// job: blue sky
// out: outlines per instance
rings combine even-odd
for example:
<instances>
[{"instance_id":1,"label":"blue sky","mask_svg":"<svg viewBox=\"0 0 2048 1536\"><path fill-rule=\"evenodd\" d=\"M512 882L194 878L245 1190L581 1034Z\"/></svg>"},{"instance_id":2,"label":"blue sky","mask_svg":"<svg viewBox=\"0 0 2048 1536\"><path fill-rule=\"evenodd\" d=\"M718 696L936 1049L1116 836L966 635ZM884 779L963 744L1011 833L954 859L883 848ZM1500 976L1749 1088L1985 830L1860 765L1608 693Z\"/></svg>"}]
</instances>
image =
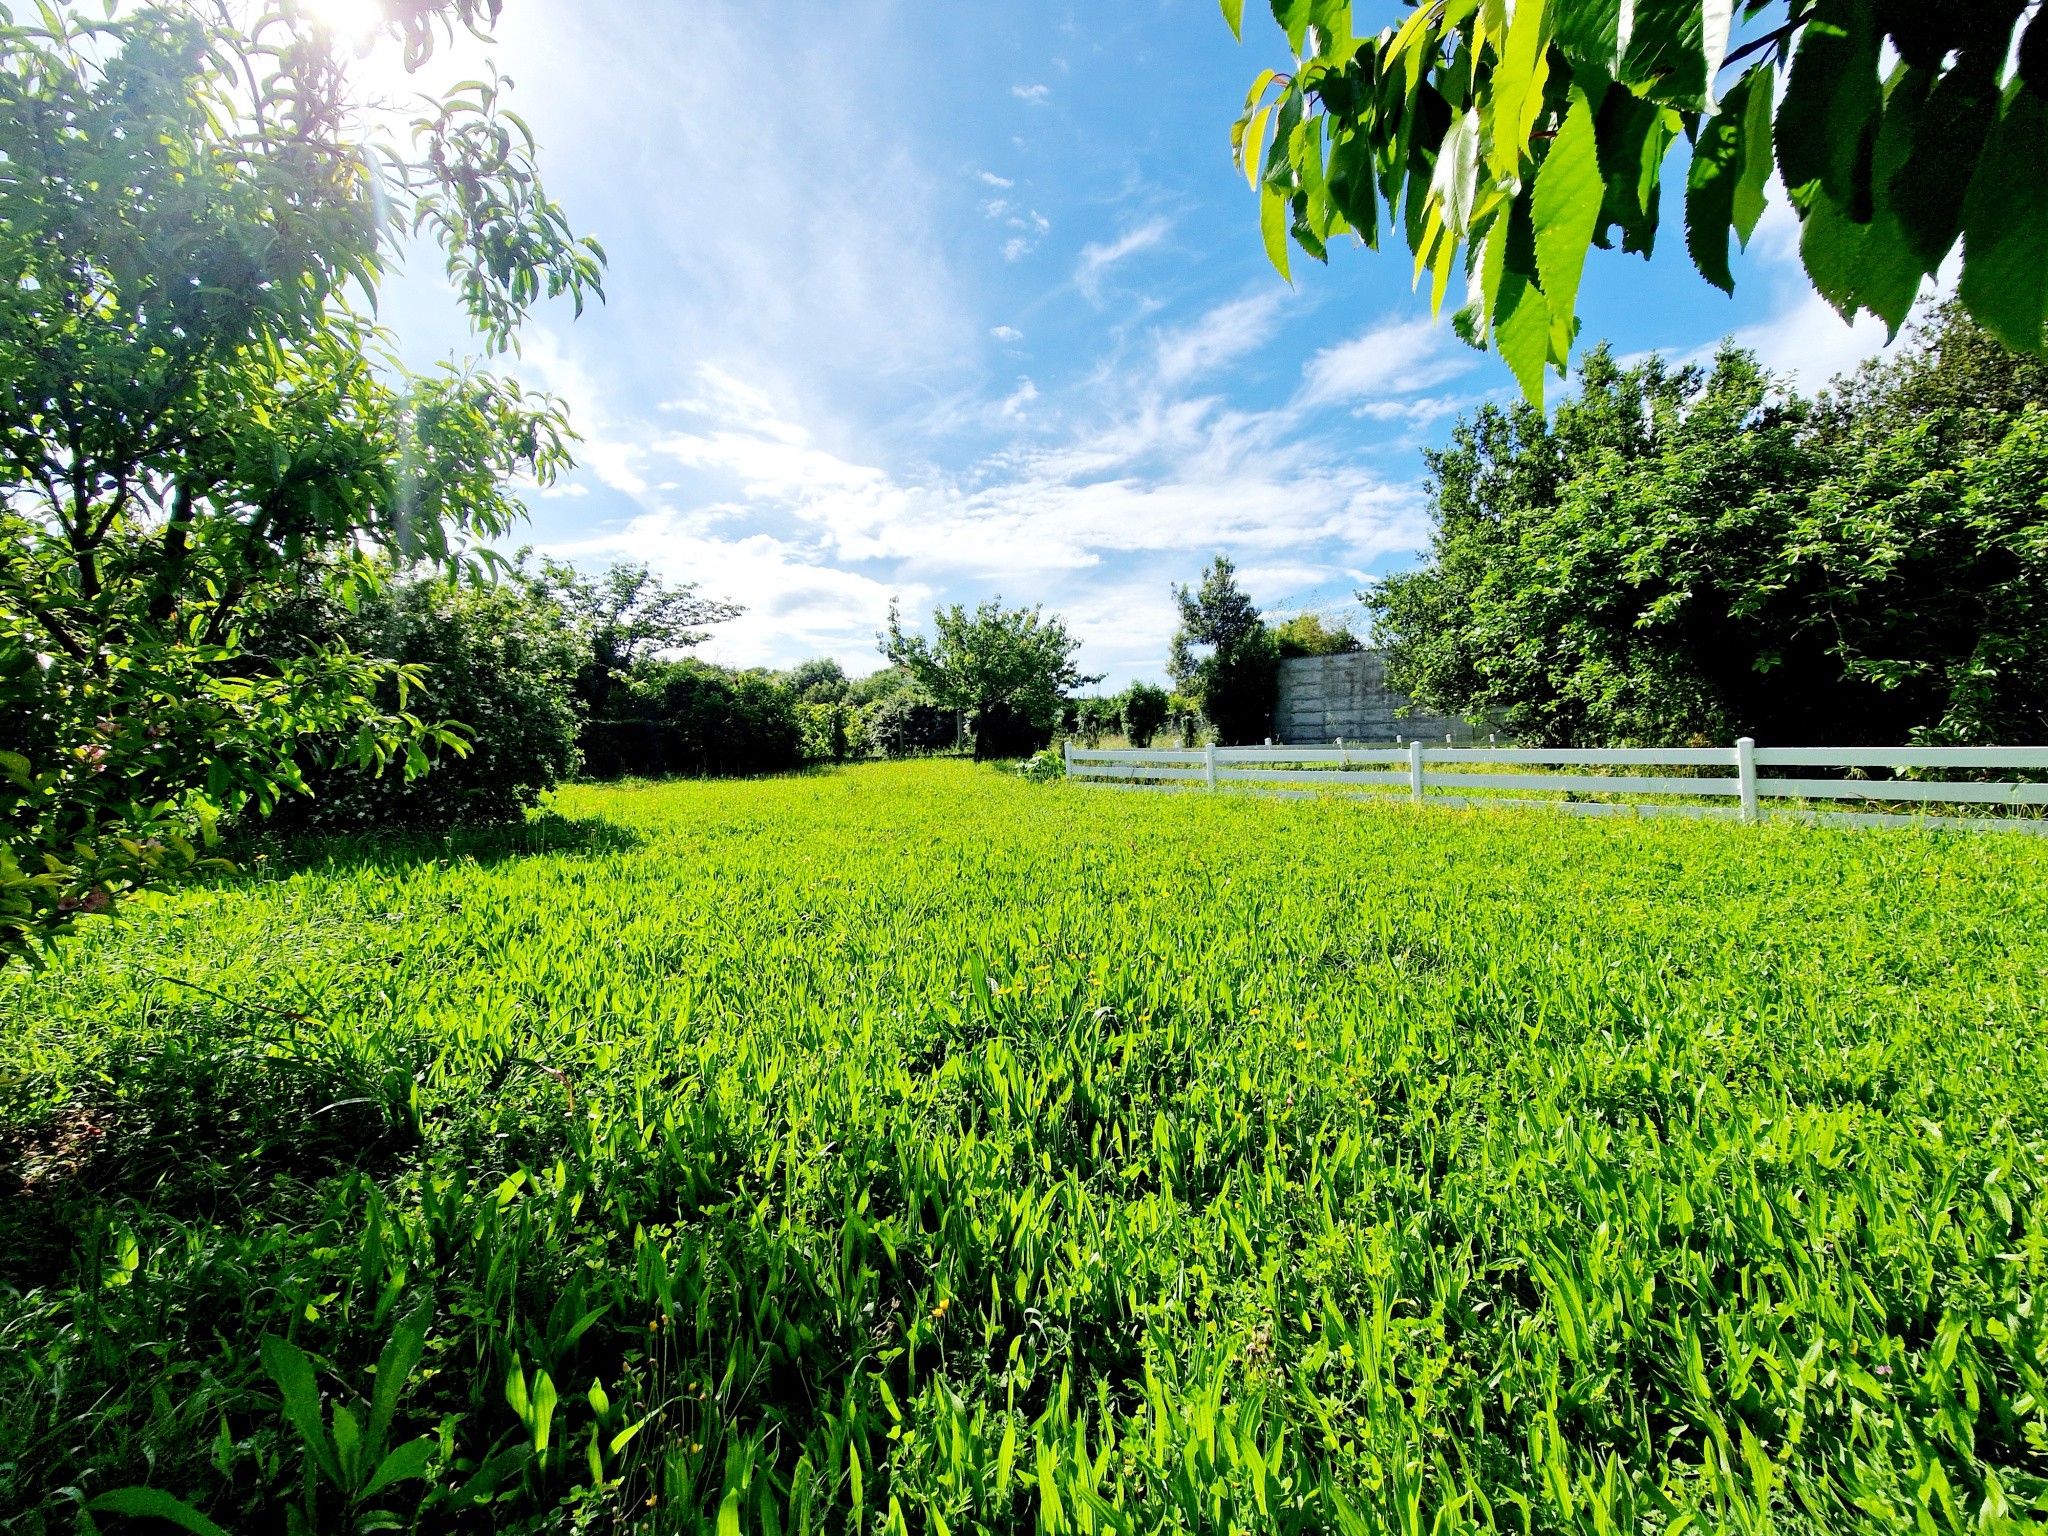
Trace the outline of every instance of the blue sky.
<instances>
[{"instance_id":1,"label":"blue sky","mask_svg":"<svg viewBox=\"0 0 2048 1536\"><path fill-rule=\"evenodd\" d=\"M1357 618L1352 592L1375 575L1412 563L1426 535L1423 447L1443 441L1458 412L1513 388L1504 367L1431 323L1403 253L1335 249L1327 269L1299 257L1291 289L1264 262L1252 198L1229 159L1227 129L1254 72L1285 61L1281 34L1261 17L1235 45L1212 0L981 1L793 0L773 8L711 0L509 0L494 44L438 57L422 83L449 82L487 56L516 81L513 103L540 135L551 192L610 252L609 302L574 320L564 307L539 311L513 368L566 399L583 438L578 471L532 503L531 543L585 564L632 558L748 608L699 653L728 664L779 665L822 654L864 673L892 595L916 618L941 601L1040 603L1064 615L1109 687L1161 673L1173 621L1169 586L1227 552L1266 609ZM1585 339L1609 338L1621 353L1699 354L1730 333L1811 386L1883 344L1881 327L1846 327L1804 285L1782 204L1769 213L1727 299L1689 268L1674 188L1655 261L1595 251L1581 297ZM413 364L471 350L432 261L420 259L389 294L383 312ZM1360 29L1403 15L1400 4L1358 0Z\"/></svg>"}]
</instances>

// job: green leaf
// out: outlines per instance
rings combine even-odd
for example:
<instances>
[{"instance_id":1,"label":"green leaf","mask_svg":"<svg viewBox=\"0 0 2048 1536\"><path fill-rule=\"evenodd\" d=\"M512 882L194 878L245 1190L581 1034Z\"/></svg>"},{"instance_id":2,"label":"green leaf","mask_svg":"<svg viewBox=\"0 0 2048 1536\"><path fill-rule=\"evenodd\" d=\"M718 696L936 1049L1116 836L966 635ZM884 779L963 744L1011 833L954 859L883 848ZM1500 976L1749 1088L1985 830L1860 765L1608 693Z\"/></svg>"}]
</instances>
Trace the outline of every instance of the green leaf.
<instances>
[{"instance_id":1,"label":"green leaf","mask_svg":"<svg viewBox=\"0 0 2048 1536\"><path fill-rule=\"evenodd\" d=\"M1975 319L2012 349L2038 354L2043 350L2044 312L2048 312L2048 102L2017 81L2007 91L2001 118L1987 143L1969 187L1963 215L1964 266L1957 294Z\"/></svg>"},{"instance_id":2,"label":"green leaf","mask_svg":"<svg viewBox=\"0 0 2048 1536\"><path fill-rule=\"evenodd\" d=\"M1575 83L1583 89L1589 101L1598 102L1619 65L1618 34L1620 0L1565 0L1556 7L1554 44L1573 70Z\"/></svg>"},{"instance_id":3,"label":"green leaf","mask_svg":"<svg viewBox=\"0 0 2048 1536\"><path fill-rule=\"evenodd\" d=\"M1555 329L1562 332L1562 342L1554 335L1551 351L1560 358L1567 356L1579 282L1604 195L1592 111L1584 95L1574 87L1566 116L1537 174L1532 199L1535 262Z\"/></svg>"},{"instance_id":4,"label":"green leaf","mask_svg":"<svg viewBox=\"0 0 2048 1536\"><path fill-rule=\"evenodd\" d=\"M1477 111L1473 115L1475 137L1491 145L1486 164L1496 180L1512 182L1527 151L1529 132L1540 107L1547 70L1545 7L1542 0L1518 0L1505 40L1498 46L1489 96L1485 98L1488 113L1483 132ZM1463 233L1463 221L1452 226Z\"/></svg>"},{"instance_id":5,"label":"green leaf","mask_svg":"<svg viewBox=\"0 0 2048 1536\"><path fill-rule=\"evenodd\" d=\"M1828 168L1830 119L1833 101L1858 51L1849 31L1855 19L1856 0L1821 0L1801 36L1792 64L1786 94L1776 116L1775 135L1778 165L1787 189L1794 192L1822 178Z\"/></svg>"},{"instance_id":6,"label":"green leaf","mask_svg":"<svg viewBox=\"0 0 2048 1536\"><path fill-rule=\"evenodd\" d=\"M1637 0L1632 9L1632 27L1621 43L1623 56L1616 76L1659 103L1702 109L1707 105L1708 81L1703 43L1703 0Z\"/></svg>"},{"instance_id":7,"label":"green leaf","mask_svg":"<svg viewBox=\"0 0 2048 1536\"><path fill-rule=\"evenodd\" d=\"M1747 89L1742 137L1743 150L1742 169L1732 203L1732 221L1742 246L1746 248L1767 202L1767 188L1773 166L1772 115L1775 102L1776 68L1768 60L1753 68L1744 79Z\"/></svg>"},{"instance_id":8,"label":"green leaf","mask_svg":"<svg viewBox=\"0 0 2048 1536\"><path fill-rule=\"evenodd\" d=\"M1938 269L1960 231L1965 197L1989 137L1999 118L2000 95L1996 78L1957 66L1936 81L1931 71L1911 68L1888 94L1886 105L1886 128L1896 113L1911 112L1914 118L1910 152L1888 185L1889 198L1914 249L1928 270Z\"/></svg>"},{"instance_id":9,"label":"green leaf","mask_svg":"<svg viewBox=\"0 0 2048 1536\"><path fill-rule=\"evenodd\" d=\"M92 1514L112 1514L130 1517L165 1521L197 1536L228 1536L223 1529L187 1503L161 1490L140 1486L132 1486L107 1491L94 1499L85 1507Z\"/></svg>"},{"instance_id":10,"label":"green leaf","mask_svg":"<svg viewBox=\"0 0 2048 1536\"><path fill-rule=\"evenodd\" d=\"M1266 253L1271 263L1283 278L1291 282L1288 260L1288 199L1282 192L1269 185L1260 187L1261 229Z\"/></svg>"},{"instance_id":11,"label":"green leaf","mask_svg":"<svg viewBox=\"0 0 2048 1536\"><path fill-rule=\"evenodd\" d=\"M721 1500L716 1517L717 1536L740 1536L741 1529L739 1515L741 1489L736 1486L727 1488Z\"/></svg>"},{"instance_id":12,"label":"green leaf","mask_svg":"<svg viewBox=\"0 0 2048 1536\"><path fill-rule=\"evenodd\" d=\"M265 1335L260 1344L260 1355L266 1371L279 1388L284 1414L297 1430L309 1458L338 1487L342 1485L342 1475L323 1423L319 1392L309 1358L295 1345L277 1336Z\"/></svg>"},{"instance_id":13,"label":"green leaf","mask_svg":"<svg viewBox=\"0 0 2048 1536\"><path fill-rule=\"evenodd\" d=\"M1745 171L1744 131L1747 126L1750 82L1747 77L1724 97L1723 110L1703 123L1689 164L1686 188L1685 218L1688 250L1701 276L1730 295L1735 287L1729 265L1728 242L1737 190Z\"/></svg>"},{"instance_id":14,"label":"green leaf","mask_svg":"<svg viewBox=\"0 0 2048 1536\"><path fill-rule=\"evenodd\" d=\"M1242 42L1242 20L1243 0L1220 0L1222 14L1235 39Z\"/></svg>"},{"instance_id":15,"label":"green leaf","mask_svg":"<svg viewBox=\"0 0 2048 1536\"><path fill-rule=\"evenodd\" d=\"M1290 49L1297 55L1302 54L1305 35L1311 19L1311 0L1270 0L1272 14L1276 22L1287 34Z\"/></svg>"},{"instance_id":16,"label":"green leaf","mask_svg":"<svg viewBox=\"0 0 2048 1536\"><path fill-rule=\"evenodd\" d=\"M1454 236L1462 237L1468 232L1477 191L1481 127L1479 113L1475 108L1459 117L1444 136L1431 181L1431 191L1440 204L1442 222Z\"/></svg>"},{"instance_id":17,"label":"green leaf","mask_svg":"<svg viewBox=\"0 0 2048 1536\"><path fill-rule=\"evenodd\" d=\"M364 1499L370 1498L385 1488L399 1481L424 1479L436 1448L436 1442L430 1438L420 1438L397 1447L384 1457L358 1497Z\"/></svg>"},{"instance_id":18,"label":"green leaf","mask_svg":"<svg viewBox=\"0 0 2048 1536\"><path fill-rule=\"evenodd\" d=\"M421 1356L432 1313L432 1303L428 1300L416 1308L398 1324L379 1359L365 1439L369 1457L374 1458L382 1456L399 1398Z\"/></svg>"}]
</instances>

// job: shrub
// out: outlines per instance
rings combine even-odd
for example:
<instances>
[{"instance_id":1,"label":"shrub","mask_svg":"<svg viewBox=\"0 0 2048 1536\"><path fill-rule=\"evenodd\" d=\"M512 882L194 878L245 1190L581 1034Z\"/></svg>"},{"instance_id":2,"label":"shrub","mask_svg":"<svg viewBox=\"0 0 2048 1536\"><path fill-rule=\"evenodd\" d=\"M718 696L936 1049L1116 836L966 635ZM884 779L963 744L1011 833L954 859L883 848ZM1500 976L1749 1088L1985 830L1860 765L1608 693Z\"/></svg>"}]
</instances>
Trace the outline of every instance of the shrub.
<instances>
[{"instance_id":1,"label":"shrub","mask_svg":"<svg viewBox=\"0 0 2048 1536\"><path fill-rule=\"evenodd\" d=\"M941 709L908 688L901 688L868 707L864 714L864 735L870 750L882 756L897 757L952 749L957 743L960 719L956 711Z\"/></svg>"},{"instance_id":2,"label":"shrub","mask_svg":"<svg viewBox=\"0 0 2048 1536\"><path fill-rule=\"evenodd\" d=\"M300 640L327 632L362 653L424 667L429 695L408 702L415 714L457 722L471 738L466 756L442 749L427 774L407 780L395 764L381 775L349 765L305 769L310 795L281 802L271 823L280 830L348 831L375 828L433 828L516 820L548 789L577 771L579 760L573 687L583 656L582 642L555 605L515 584L471 588L423 578L399 579L361 600L355 613L324 611L302 622Z\"/></svg>"},{"instance_id":3,"label":"shrub","mask_svg":"<svg viewBox=\"0 0 2048 1536\"><path fill-rule=\"evenodd\" d=\"M849 755L848 712L840 703L800 702L795 706L801 733L801 751L805 761L842 761Z\"/></svg>"},{"instance_id":4,"label":"shrub","mask_svg":"<svg viewBox=\"0 0 2048 1536\"><path fill-rule=\"evenodd\" d=\"M1070 729L1087 747L1098 746L1103 736L1117 732L1122 724L1122 702L1119 696L1086 696L1069 701Z\"/></svg>"},{"instance_id":5,"label":"shrub","mask_svg":"<svg viewBox=\"0 0 2048 1536\"><path fill-rule=\"evenodd\" d=\"M592 776L738 775L783 771L796 767L803 758L804 732L794 697L775 678L761 672L736 672L691 659L643 664L626 675L614 696L619 709L613 719L592 722L585 732L585 754Z\"/></svg>"},{"instance_id":6,"label":"shrub","mask_svg":"<svg viewBox=\"0 0 2048 1536\"><path fill-rule=\"evenodd\" d=\"M1140 748L1148 747L1168 720L1171 698L1167 691L1153 684L1134 682L1119 697L1122 729L1132 746Z\"/></svg>"}]
</instances>

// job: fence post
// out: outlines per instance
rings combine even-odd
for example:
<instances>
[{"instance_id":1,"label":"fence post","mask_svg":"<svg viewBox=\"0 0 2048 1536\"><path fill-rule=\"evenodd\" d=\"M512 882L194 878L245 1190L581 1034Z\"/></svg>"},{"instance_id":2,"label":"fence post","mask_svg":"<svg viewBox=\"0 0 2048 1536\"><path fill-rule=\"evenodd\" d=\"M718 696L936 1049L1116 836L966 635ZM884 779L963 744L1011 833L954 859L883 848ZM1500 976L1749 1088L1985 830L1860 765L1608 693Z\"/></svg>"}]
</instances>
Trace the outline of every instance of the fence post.
<instances>
[{"instance_id":1,"label":"fence post","mask_svg":"<svg viewBox=\"0 0 2048 1536\"><path fill-rule=\"evenodd\" d=\"M1741 814L1741 821L1752 823L1760 820L1756 770L1756 744L1754 739L1747 736L1737 739L1736 746Z\"/></svg>"},{"instance_id":2,"label":"fence post","mask_svg":"<svg viewBox=\"0 0 2048 1536\"><path fill-rule=\"evenodd\" d=\"M1424 762L1423 758L1424 746L1419 736L1409 744L1410 779L1411 799L1418 805L1424 803L1425 795Z\"/></svg>"},{"instance_id":3,"label":"fence post","mask_svg":"<svg viewBox=\"0 0 2048 1536\"><path fill-rule=\"evenodd\" d=\"M1070 775L1072 770L1071 751L1071 738L1063 738L1061 745L1062 755L1063 775Z\"/></svg>"},{"instance_id":4,"label":"fence post","mask_svg":"<svg viewBox=\"0 0 2048 1536\"><path fill-rule=\"evenodd\" d=\"M1216 750L1213 742L1205 745L1204 752L1204 761L1205 783L1207 788L1213 790L1216 786Z\"/></svg>"}]
</instances>

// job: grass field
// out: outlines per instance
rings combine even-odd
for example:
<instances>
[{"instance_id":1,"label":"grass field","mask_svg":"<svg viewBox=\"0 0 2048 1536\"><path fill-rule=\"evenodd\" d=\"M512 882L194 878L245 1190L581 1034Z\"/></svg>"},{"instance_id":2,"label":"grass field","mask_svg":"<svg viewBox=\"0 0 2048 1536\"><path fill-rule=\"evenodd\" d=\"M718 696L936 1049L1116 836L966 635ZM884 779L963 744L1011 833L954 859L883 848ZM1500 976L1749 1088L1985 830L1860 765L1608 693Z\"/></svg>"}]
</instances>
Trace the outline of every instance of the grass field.
<instances>
[{"instance_id":1,"label":"grass field","mask_svg":"<svg viewBox=\"0 0 2048 1536\"><path fill-rule=\"evenodd\" d=\"M235 878L99 926L39 977L0 979L7 1182L0 1208L0 1530L142 1530L145 1483L233 1530L715 1530L720 1534L1001 1531L1999 1531L2048 1515L2048 1167L2048 851L2037 839L1594 821L1035 786L956 762L759 781L574 790L516 836L272 852Z\"/></svg>"}]
</instances>

